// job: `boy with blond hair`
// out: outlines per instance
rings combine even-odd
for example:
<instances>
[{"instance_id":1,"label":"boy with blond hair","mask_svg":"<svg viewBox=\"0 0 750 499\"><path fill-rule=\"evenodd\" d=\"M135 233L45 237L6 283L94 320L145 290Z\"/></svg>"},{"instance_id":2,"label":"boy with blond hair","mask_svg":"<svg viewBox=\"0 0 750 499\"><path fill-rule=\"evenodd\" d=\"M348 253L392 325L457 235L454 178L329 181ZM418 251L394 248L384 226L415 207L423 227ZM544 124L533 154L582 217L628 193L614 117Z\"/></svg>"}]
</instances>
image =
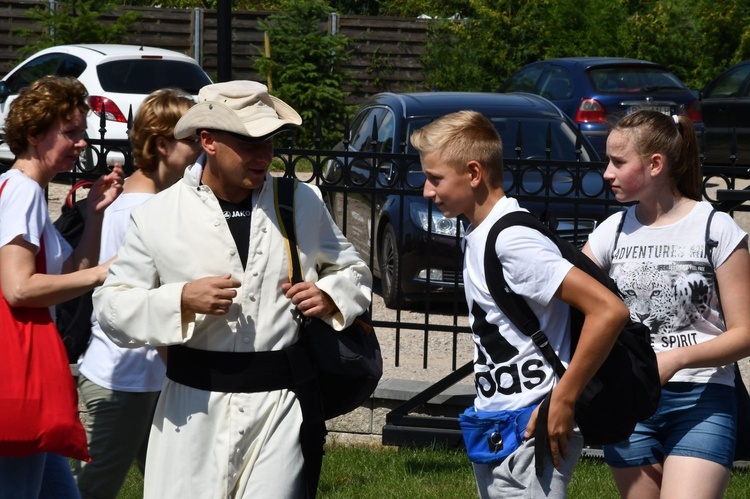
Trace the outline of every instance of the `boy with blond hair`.
<instances>
[{"instance_id":1,"label":"boy with blond hair","mask_svg":"<svg viewBox=\"0 0 750 499\"><path fill-rule=\"evenodd\" d=\"M502 186L503 176L502 142L492 122L477 111L461 111L444 116L411 135L411 143L419 152L425 179L423 196L433 201L447 218L464 214L470 222L464 237L464 286L475 347L474 366L477 394L474 404L465 414L489 423L501 433L509 425L517 425L502 441L493 440L485 444L496 457L479 456L469 442L463 423L464 434L481 498L544 497L564 498L575 466L582 452L583 439L574 421L575 404L583 389L603 362L628 318L628 312L622 301L604 286L562 257L555 243L536 230L517 225L506 228L497 239L494 249L510 290L523 297L537 317L553 348L567 369L565 376L558 378L530 337L522 333L499 309L488 289L484 261L485 246L490 229L503 215L522 210L517 201L506 196ZM551 391L543 471L535 474L535 432L539 404ZM585 317L578 344L571 359L569 305L578 308Z\"/></svg>"}]
</instances>

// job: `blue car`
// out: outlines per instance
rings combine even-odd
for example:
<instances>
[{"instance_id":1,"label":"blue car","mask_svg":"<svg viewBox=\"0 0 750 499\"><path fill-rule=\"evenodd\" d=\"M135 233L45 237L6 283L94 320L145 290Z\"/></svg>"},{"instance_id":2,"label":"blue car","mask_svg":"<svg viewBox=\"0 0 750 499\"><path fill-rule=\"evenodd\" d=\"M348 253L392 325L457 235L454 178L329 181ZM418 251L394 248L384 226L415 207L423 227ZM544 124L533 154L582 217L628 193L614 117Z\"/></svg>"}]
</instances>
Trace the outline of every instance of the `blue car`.
<instances>
[{"instance_id":1,"label":"blue car","mask_svg":"<svg viewBox=\"0 0 750 499\"><path fill-rule=\"evenodd\" d=\"M663 66L649 61L621 58L581 57L553 59L528 64L515 73L500 87L499 92L528 92L544 96L556 105L579 125L601 157L606 157L606 141L609 125L629 113L639 109L650 109L671 115L687 115L694 123L698 132L702 131L702 118L697 95Z\"/></svg>"},{"instance_id":2,"label":"blue car","mask_svg":"<svg viewBox=\"0 0 750 499\"><path fill-rule=\"evenodd\" d=\"M460 220L446 217L420 193L425 180L417 154L408 141L412 133L440 116L465 109L481 112L494 123L503 140L505 161L504 182L505 191L534 213L553 212L557 221L558 233L581 245L598 223L614 210L619 209L601 175L603 166L594 150L572 121L546 98L526 93L507 94L459 92L425 92L421 93L380 93L363 103L352 120L345 140L334 148L342 153L325 162L322 178L327 185L326 201L334 219L380 279L381 291L386 307L397 308L405 301L425 301L427 294L434 301L463 300L460 237L464 229ZM610 207L600 203L611 198Z\"/></svg>"}]
</instances>

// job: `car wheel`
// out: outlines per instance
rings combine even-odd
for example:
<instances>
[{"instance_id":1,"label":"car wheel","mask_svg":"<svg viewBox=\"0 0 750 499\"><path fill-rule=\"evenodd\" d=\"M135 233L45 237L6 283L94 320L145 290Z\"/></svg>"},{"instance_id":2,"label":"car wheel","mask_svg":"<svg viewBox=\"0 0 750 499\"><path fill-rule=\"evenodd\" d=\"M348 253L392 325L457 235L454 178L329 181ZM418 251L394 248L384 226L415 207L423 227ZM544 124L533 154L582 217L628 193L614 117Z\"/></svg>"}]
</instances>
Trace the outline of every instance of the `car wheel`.
<instances>
[{"instance_id":1,"label":"car wheel","mask_svg":"<svg viewBox=\"0 0 750 499\"><path fill-rule=\"evenodd\" d=\"M381 284L381 290L384 303L388 308L398 308L402 303L399 291L400 278L399 273L400 258L397 238L392 225L387 224L383 232L380 248L379 261Z\"/></svg>"}]
</instances>

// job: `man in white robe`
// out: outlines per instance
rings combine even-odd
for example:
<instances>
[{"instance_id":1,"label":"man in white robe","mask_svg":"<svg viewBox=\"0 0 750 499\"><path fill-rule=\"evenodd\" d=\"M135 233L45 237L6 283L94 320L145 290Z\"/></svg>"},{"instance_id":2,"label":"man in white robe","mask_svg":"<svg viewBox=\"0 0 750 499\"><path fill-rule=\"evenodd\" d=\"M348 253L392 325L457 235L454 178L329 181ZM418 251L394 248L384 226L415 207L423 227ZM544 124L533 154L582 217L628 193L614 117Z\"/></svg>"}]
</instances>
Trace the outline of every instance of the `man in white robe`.
<instances>
[{"instance_id":1,"label":"man in white robe","mask_svg":"<svg viewBox=\"0 0 750 499\"><path fill-rule=\"evenodd\" d=\"M372 276L367 266L334 224L316 187L300 184L295 191L295 222L304 282L291 286L285 245L274 205L273 182L268 170L273 156L273 135L301 124L301 118L290 106L270 95L263 84L247 81L234 81L206 86L199 92L199 103L188 111L175 128L176 140L200 138L204 154L185 171L184 179L134 210L127 236L104 284L94 294L95 313L103 330L117 343L124 346L169 346L167 378L156 410L147 455L144 498L289 498L314 497L320 466L325 429L323 421L305 420L295 387L293 368L285 351L298 341L300 316L319 317L341 331L370 305ZM303 455L300 440L313 439L315 452Z\"/></svg>"}]
</instances>

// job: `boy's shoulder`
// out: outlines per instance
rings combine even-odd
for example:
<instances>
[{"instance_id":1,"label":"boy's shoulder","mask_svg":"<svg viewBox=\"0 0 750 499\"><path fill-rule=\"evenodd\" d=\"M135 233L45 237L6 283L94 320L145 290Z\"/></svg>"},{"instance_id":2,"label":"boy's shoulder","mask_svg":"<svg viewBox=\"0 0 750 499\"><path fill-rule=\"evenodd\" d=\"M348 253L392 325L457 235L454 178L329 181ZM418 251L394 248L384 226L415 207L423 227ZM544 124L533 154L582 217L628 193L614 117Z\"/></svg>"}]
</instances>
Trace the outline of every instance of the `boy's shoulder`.
<instances>
[{"instance_id":1,"label":"boy's shoulder","mask_svg":"<svg viewBox=\"0 0 750 499\"><path fill-rule=\"evenodd\" d=\"M485 241L491 229L498 220L507 214L517 211L528 211L522 208L516 199L504 196L498 200L492 208L490 212L480 224L476 226L468 226L466 237L467 242L471 241L472 245L476 241L480 240Z\"/></svg>"},{"instance_id":2,"label":"boy's shoulder","mask_svg":"<svg viewBox=\"0 0 750 499\"><path fill-rule=\"evenodd\" d=\"M556 248L555 243L544 233L531 224L512 222L505 227L506 224L499 224L500 220L535 219L534 215L520 205L517 200L506 196L499 200L488 215L477 227L470 230L465 239L465 249L477 249L480 245L483 249L490 241L495 247L499 255L513 253L520 251L533 251L542 247L549 248ZM499 230L504 234L498 238ZM502 225L503 229L499 229L498 225Z\"/></svg>"}]
</instances>

